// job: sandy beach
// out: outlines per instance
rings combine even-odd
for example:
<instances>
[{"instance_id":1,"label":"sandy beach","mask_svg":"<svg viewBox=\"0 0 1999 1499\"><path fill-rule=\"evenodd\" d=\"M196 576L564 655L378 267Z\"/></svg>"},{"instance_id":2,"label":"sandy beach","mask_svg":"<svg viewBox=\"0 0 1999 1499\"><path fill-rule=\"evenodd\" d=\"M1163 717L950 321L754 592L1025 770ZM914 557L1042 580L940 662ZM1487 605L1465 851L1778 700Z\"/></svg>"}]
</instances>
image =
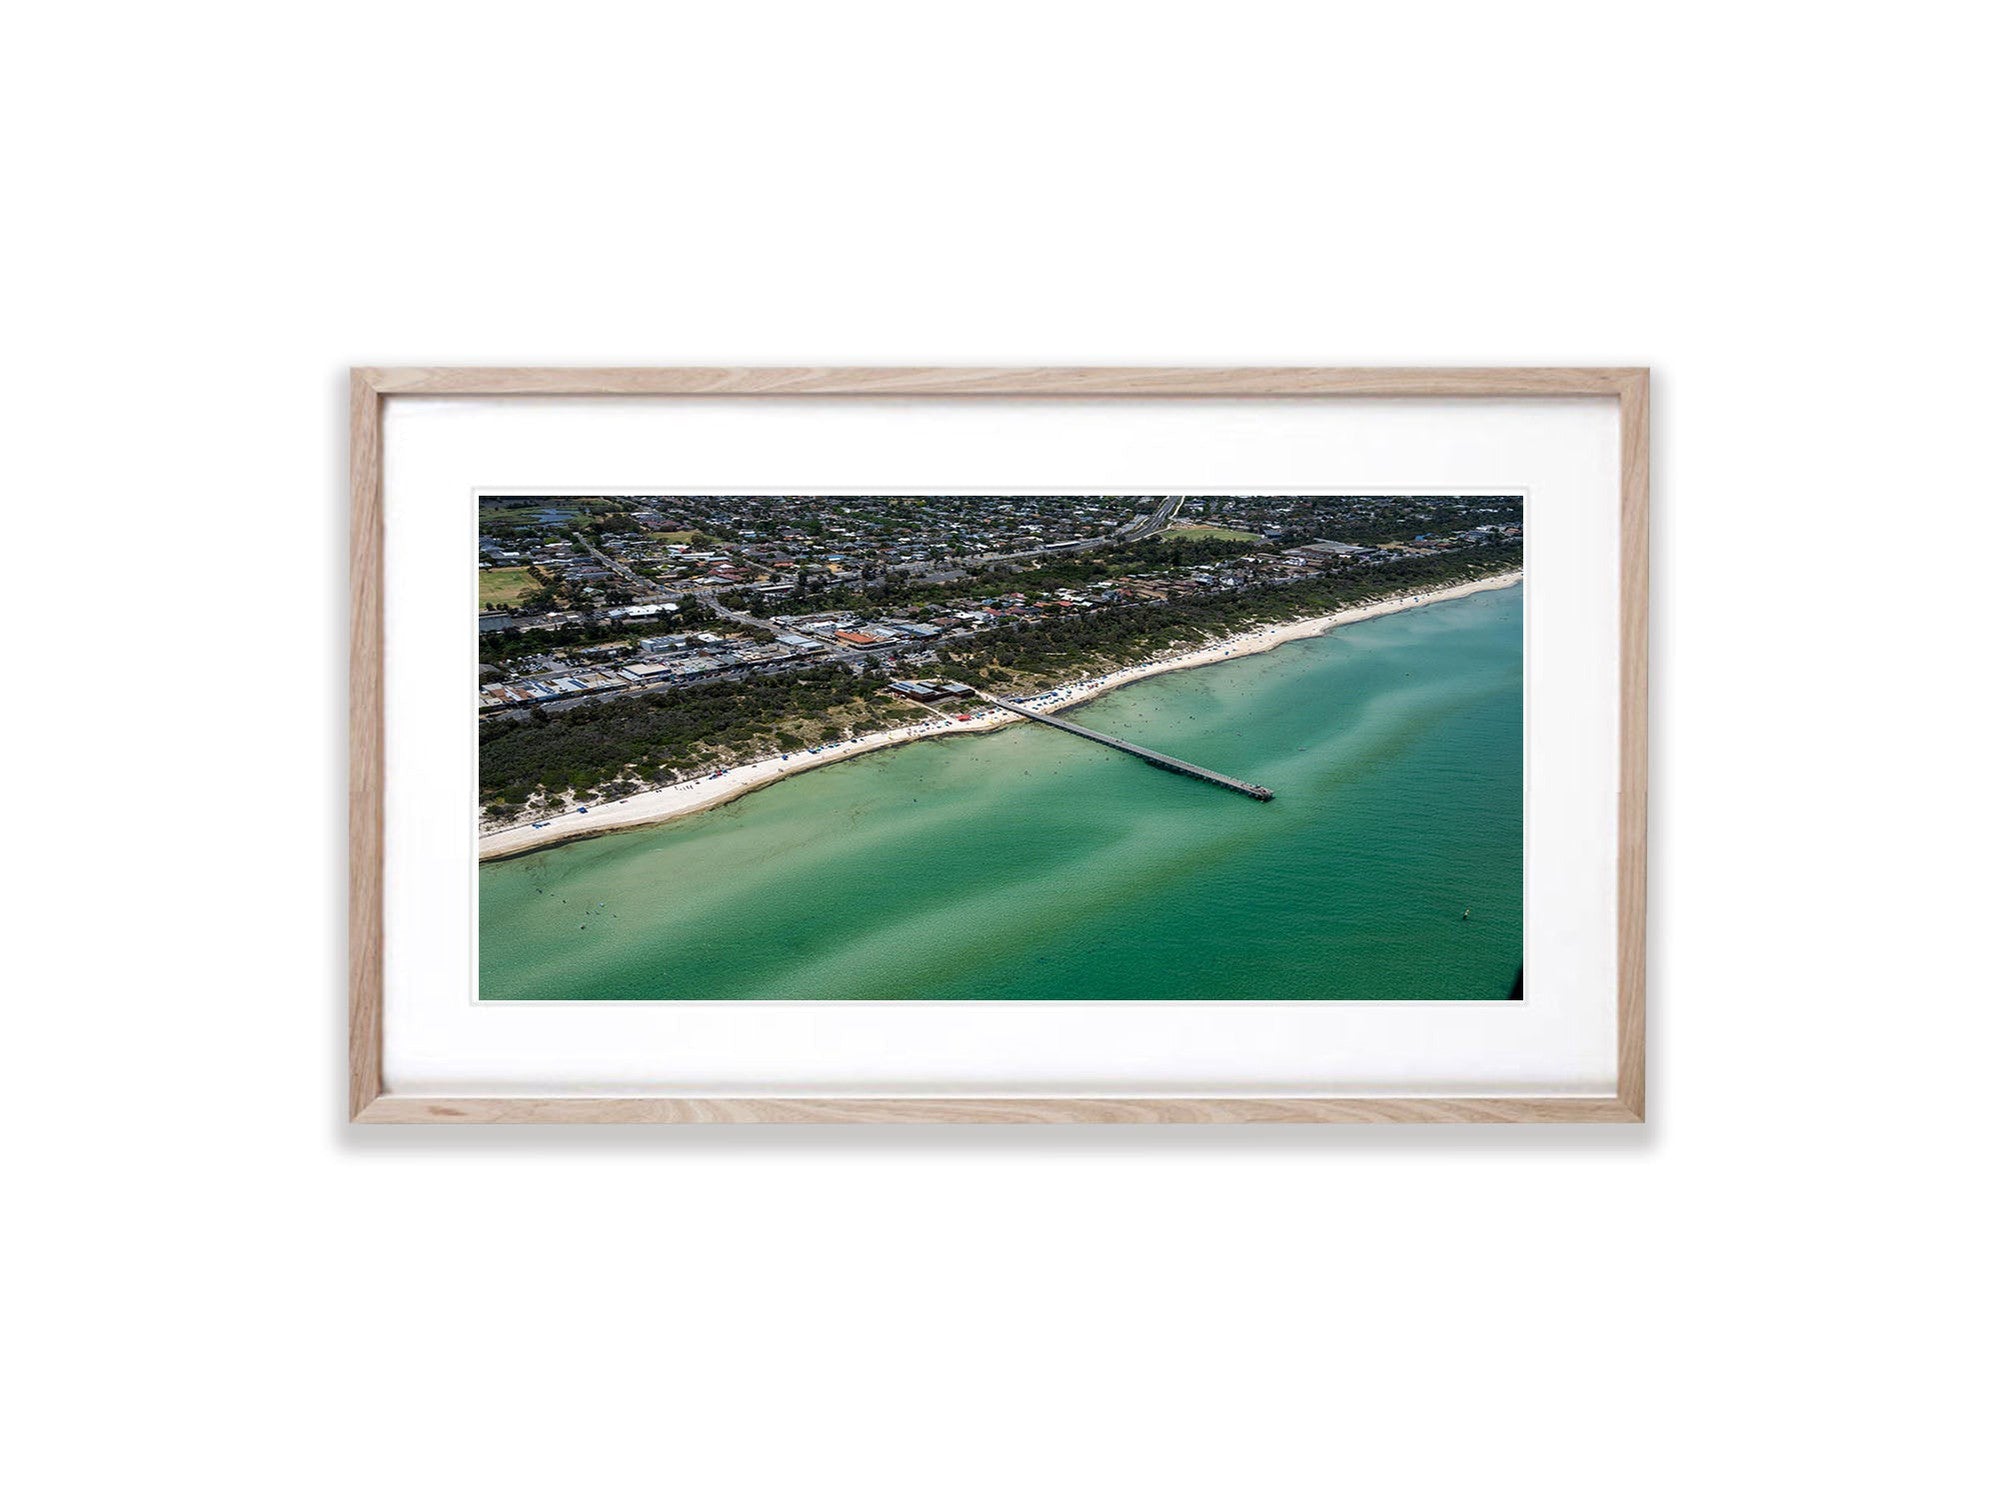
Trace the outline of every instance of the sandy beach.
<instances>
[{"instance_id":1,"label":"sandy beach","mask_svg":"<svg viewBox=\"0 0 1999 1499\"><path fill-rule=\"evenodd\" d=\"M830 744L817 752L803 751L757 761L696 781L638 793L617 801L591 803L586 811L553 816L542 826L523 824L480 836L477 855L482 862L614 830L657 824L726 803L793 774L909 742L955 734L988 732L1027 722L1011 712L982 705L961 722L955 713L945 713L924 722ZM1153 675L1207 665L1240 656L1258 653L1356 621L1521 583L1522 572L1516 571L1428 592L1404 595L1332 614L1243 632L1195 650L1150 660L1020 699L1040 711L1057 711Z\"/></svg>"}]
</instances>

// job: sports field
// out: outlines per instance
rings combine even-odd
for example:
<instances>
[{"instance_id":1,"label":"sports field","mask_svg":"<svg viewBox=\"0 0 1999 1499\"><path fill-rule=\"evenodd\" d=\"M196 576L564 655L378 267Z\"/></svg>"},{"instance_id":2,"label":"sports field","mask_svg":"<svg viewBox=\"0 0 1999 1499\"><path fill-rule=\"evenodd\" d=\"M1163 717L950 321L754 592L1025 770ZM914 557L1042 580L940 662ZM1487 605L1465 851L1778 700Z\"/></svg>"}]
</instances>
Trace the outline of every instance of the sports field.
<instances>
[{"instance_id":1,"label":"sports field","mask_svg":"<svg viewBox=\"0 0 1999 1499\"><path fill-rule=\"evenodd\" d=\"M479 604L482 610L511 605L537 585L527 568L500 568L479 571Z\"/></svg>"},{"instance_id":2,"label":"sports field","mask_svg":"<svg viewBox=\"0 0 1999 1499\"><path fill-rule=\"evenodd\" d=\"M1236 529L1198 524L1170 527L1166 536L1196 539L1212 539L1242 541L1260 541L1265 539L1257 534Z\"/></svg>"}]
</instances>

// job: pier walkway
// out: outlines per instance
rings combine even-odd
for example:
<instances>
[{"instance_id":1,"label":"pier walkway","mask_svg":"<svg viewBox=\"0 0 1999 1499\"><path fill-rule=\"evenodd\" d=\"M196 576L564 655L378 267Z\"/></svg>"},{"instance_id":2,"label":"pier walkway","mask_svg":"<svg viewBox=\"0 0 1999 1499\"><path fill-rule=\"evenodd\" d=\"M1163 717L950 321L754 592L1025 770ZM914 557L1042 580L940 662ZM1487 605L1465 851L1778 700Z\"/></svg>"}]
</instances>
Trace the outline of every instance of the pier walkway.
<instances>
[{"instance_id":1,"label":"pier walkway","mask_svg":"<svg viewBox=\"0 0 1999 1499\"><path fill-rule=\"evenodd\" d=\"M1166 769L1215 784L1262 801L1269 801L1275 793L1265 787L1243 781L1045 714L1012 701L980 691L975 694L988 703L1024 717L1085 738L1132 755Z\"/></svg>"}]
</instances>

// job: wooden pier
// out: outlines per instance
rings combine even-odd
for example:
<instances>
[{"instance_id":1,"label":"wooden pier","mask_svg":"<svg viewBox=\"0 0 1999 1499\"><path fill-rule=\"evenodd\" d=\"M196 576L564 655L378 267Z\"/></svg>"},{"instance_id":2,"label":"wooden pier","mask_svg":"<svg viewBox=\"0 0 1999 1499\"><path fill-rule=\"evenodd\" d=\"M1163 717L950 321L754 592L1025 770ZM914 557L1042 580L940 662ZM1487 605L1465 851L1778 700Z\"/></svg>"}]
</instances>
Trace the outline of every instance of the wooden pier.
<instances>
[{"instance_id":1,"label":"wooden pier","mask_svg":"<svg viewBox=\"0 0 1999 1499\"><path fill-rule=\"evenodd\" d=\"M1269 801L1275 793L1265 787L1240 780L1051 716L1009 700L980 691L975 694L988 703L1027 718L1130 754L1160 767L1217 785L1261 801Z\"/></svg>"}]
</instances>

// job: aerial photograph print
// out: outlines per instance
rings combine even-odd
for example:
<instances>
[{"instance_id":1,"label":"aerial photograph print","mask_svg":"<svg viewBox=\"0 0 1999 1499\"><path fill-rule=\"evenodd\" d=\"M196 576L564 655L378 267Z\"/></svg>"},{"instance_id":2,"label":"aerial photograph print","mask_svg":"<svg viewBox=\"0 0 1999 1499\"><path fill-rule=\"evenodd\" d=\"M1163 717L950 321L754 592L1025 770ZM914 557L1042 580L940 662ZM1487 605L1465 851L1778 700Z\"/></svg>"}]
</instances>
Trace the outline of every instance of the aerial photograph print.
<instances>
[{"instance_id":1,"label":"aerial photograph print","mask_svg":"<svg viewBox=\"0 0 1999 1499\"><path fill-rule=\"evenodd\" d=\"M478 991L479 1001L1458 1002L1524 998L1524 494L630 494L491 491L477 495Z\"/></svg>"}]
</instances>

